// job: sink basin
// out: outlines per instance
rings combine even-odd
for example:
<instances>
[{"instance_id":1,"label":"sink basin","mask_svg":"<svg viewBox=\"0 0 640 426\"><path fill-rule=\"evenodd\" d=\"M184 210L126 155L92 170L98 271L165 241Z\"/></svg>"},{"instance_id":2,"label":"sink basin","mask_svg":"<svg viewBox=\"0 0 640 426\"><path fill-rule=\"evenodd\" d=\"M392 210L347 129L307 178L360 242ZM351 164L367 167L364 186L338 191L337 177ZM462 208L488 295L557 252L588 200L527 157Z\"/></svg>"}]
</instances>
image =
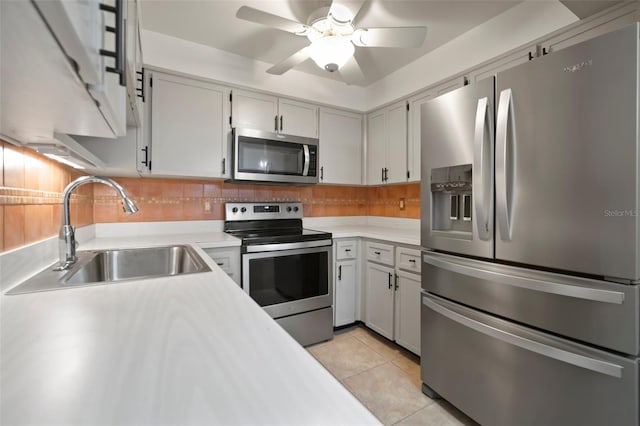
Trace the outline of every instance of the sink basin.
<instances>
[{"instance_id":1,"label":"sink basin","mask_svg":"<svg viewBox=\"0 0 640 426\"><path fill-rule=\"evenodd\" d=\"M103 284L127 280L153 278L210 271L210 269L192 247L184 245L174 246L116 250L84 251L78 252L78 261L67 271L53 271L51 266L30 279L10 290L7 294L15 294L71 288L81 286Z\"/></svg>"}]
</instances>

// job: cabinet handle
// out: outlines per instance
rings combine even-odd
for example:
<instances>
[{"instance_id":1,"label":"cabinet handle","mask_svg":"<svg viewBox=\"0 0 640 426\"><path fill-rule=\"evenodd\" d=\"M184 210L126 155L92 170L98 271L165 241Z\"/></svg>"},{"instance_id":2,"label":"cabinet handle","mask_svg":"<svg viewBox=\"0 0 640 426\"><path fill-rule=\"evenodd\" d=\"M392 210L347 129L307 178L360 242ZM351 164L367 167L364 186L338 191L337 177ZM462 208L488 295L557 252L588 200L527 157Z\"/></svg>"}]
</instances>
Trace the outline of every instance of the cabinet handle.
<instances>
[{"instance_id":1,"label":"cabinet handle","mask_svg":"<svg viewBox=\"0 0 640 426\"><path fill-rule=\"evenodd\" d=\"M143 103L145 102L145 95L144 78L145 68L142 68L142 71L136 71L136 75L137 75L136 81L140 83L140 87L136 87L135 90L137 93L137 97L141 98Z\"/></svg>"},{"instance_id":2,"label":"cabinet handle","mask_svg":"<svg viewBox=\"0 0 640 426\"><path fill-rule=\"evenodd\" d=\"M384 168L381 168L381 181L384 182Z\"/></svg>"},{"instance_id":3,"label":"cabinet handle","mask_svg":"<svg viewBox=\"0 0 640 426\"><path fill-rule=\"evenodd\" d=\"M283 129L283 117L284 116L280 115L280 131L284 130Z\"/></svg>"},{"instance_id":4,"label":"cabinet handle","mask_svg":"<svg viewBox=\"0 0 640 426\"><path fill-rule=\"evenodd\" d=\"M217 262L218 267L219 266L223 266L225 264L222 262Z\"/></svg>"},{"instance_id":5,"label":"cabinet handle","mask_svg":"<svg viewBox=\"0 0 640 426\"><path fill-rule=\"evenodd\" d=\"M388 181L388 168L384 168L384 180L385 182Z\"/></svg>"},{"instance_id":6,"label":"cabinet handle","mask_svg":"<svg viewBox=\"0 0 640 426\"><path fill-rule=\"evenodd\" d=\"M278 129L278 115L276 115L274 119L275 126L275 130L277 133Z\"/></svg>"},{"instance_id":7,"label":"cabinet handle","mask_svg":"<svg viewBox=\"0 0 640 426\"><path fill-rule=\"evenodd\" d=\"M415 265L416 261L415 259L410 259L408 260L410 263L414 263Z\"/></svg>"},{"instance_id":8,"label":"cabinet handle","mask_svg":"<svg viewBox=\"0 0 640 426\"><path fill-rule=\"evenodd\" d=\"M323 166L321 166L320 171L320 180L323 180Z\"/></svg>"},{"instance_id":9,"label":"cabinet handle","mask_svg":"<svg viewBox=\"0 0 640 426\"><path fill-rule=\"evenodd\" d=\"M395 275L395 281L394 288L395 286L394 290L397 291L399 286L398 285L398 281L399 277L397 273Z\"/></svg>"},{"instance_id":10,"label":"cabinet handle","mask_svg":"<svg viewBox=\"0 0 640 426\"><path fill-rule=\"evenodd\" d=\"M373 251L375 252L373 253L377 255L380 256L381 252L377 251Z\"/></svg>"},{"instance_id":11,"label":"cabinet handle","mask_svg":"<svg viewBox=\"0 0 640 426\"><path fill-rule=\"evenodd\" d=\"M347 252L351 252L351 249L346 249L343 251Z\"/></svg>"},{"instance_id":12,"label":"cabinet handle","mask_svg":"<svg viewBox=\"0 0 640 426\"><path fill-rule=\"evenodd\" d=\"M222 174L224 175L226 172L226 158L223 158L222 161Z\"/></svg>"},{"instance_id":13,"label":"cabinet handle","mask_svg":"<svg viewBox=\"0 0 640 426\"><path fill-rule=\"evenodd\" d=\"M391 289L392 287L392 273L388 273L388 288Z\"/></svg>"},{"instance_id":14,"label":"cabinet handle","mask_svg":"<svg viewBox=\"0 0 640 426\"><path fill-rule=\"evenodd\" d=\"M140 163L147 167L149 166L148 155L148 146L145 147L141 149L144 153L144 160Z\"/></svg>"},{"instance_id":15,"label":"cabinet handle","mask_svg":"<svg viewBox=\"0 0 640 426\"><path fill-rule=\"evenodd\" d=\"M126 86L126 74L124 67L126 57L124 37L123 0L116 0L115 6L106 5L101 3L99 7L101 11L115 14L115 27L108 26L104 29L115 34L115 51L111 51L103 49L99 51L100 55L113 58L115 59L115 66L104 68L108 72L119 74L119 84L122 86Z\"/></svg>"},{"instance_id":16,"label":"cabinet handle","mask_svg":"<svg viewBox=\"0 0 640 426\"><path fill-rule=\"evenodd\" d=\"M338 270L338 280L341 281L341 275L342 269L342 265L339 265Z\"/></svg>"}]
</instances>

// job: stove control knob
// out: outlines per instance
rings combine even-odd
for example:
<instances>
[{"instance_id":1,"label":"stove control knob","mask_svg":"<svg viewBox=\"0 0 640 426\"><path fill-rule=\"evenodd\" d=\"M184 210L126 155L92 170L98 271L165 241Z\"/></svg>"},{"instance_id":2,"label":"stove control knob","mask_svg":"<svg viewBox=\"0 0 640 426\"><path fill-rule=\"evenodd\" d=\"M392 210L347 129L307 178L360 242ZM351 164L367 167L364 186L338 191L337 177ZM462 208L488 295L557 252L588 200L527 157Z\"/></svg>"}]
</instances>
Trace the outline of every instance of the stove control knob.
<instances>
[{"instance_id":1,"label":"stove control knob","mask_svg":"<svg viewBox=\"0 0 640 426\"><path fill-rule=\"evenodd\" d=\"M245 213L246 212L246 208L244 207L241 208L241 213Z\"/></svg>"},{"instance_id":2,"label":"stove control knob","mask_svg":"<svg viewBox=\"0 0 640 426\"><path fill-rule=\"evenodd\" d=\"M297 206L293 208L294 210L294 212L298 212L299 210L299 209Z\"/></svg>"},{"instance_id":3,"label":"stove control knob","mask_svg":"<svg viewBox=\"0 0 640 426\"><path fill-rule=\"evenodd\" d=\"M232 213L236 213L238 212L238 208L237 207L233 207L232 209Z\"/></svg>"},{"instance_id":4,"label":"stove control knob","mask_svg":"<svg viewBox=\"0 0 640 426\"><path fill-rule=\"evenodd\" d=\"M286 212L291 212L292 210L292 209L289 205L286 210L288 211Z\"/></svg>"}]
</instances>

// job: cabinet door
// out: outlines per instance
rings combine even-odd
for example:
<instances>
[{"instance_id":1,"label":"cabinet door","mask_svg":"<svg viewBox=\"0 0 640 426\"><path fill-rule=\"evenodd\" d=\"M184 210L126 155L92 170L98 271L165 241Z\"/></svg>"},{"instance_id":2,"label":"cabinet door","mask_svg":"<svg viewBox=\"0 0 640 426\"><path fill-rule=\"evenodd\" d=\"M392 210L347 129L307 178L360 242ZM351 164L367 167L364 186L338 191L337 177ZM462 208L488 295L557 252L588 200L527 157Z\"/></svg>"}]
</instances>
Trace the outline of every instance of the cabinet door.
<instances>
[{"instance_id":1,"label":"cabinet door","mask_svg":"<svg viewBox=\"0 0 640 426\"><path fill-rule=\"evenodd\" d=\"M279 129L278 116L278 101L276 97L257 93L237 90L233 90L232 97L232 127L253 129L271 132L275 132Z\"/></svg>"},{"instance_id":2,"label":"cabinet door","mask_svg":"<svg viewBox=\"0 0 640 426\"><path fill-rule=\"evenodd\" d=\"M385 111L381 110L368 115L367 124L367 185L378 185L384 183L384 175L383 170L385 166L386 146L386 134Z\"/></svg>"},{"instance_id":3,"label":"cabinet door","mask_svg":"<svg viewBox=\"0 0 640 426\"><path fill-rule=\"evenodd\" d=\"M362 183L361 174L362 150L362 115L328 108L320 108L319 154L320 158L320 182L325 183L360 185Z\"/></svg>"},{"instance_id":4,"label":"cabinet door","mask_svg":"<svg viewBox=\"0 0 640 426\"><path fill-rule=\"evenodd\" d=\"M420 356L420 318L421 300L420 296L421 292L421 276L417 274L407 273L403 271L398 271L396 277L396 294L395 317L396 321L395 326L395 339L397 343L414 353Z\"/></svg>"},{"instance_id":5,"label":"cabinet door","mask_svg":"<svg viewBox=\"0 0 640 426\"><path fill-rule=\"evenodd\" d=\"M336 262L335 267L335 301L334 306L335 318L334 325L339 326L354 323L356 319L355 315L356 305L356 261L354 260Z\"/></svg>"},{"instance_id":6,"label":"cabinet door","mask_svg":"<svg viewBox=\"0 0 640 426\"><path fill-rule=\"evenodd\" d=\"M367 261L366 288L365 322L368 327L391 340L394 340L394 287L393 283L394 275L394 269L380 265Z\"/></svg>"},{"instance_id":7,"label":"cabinet door","mask_svg":"<svg viewBox=\"0 0 640 426\"><path fill-rule=\"evenodd\" d=\"M542 54L547 54L590 39L606 33L620 29L638 20L637 7L637 2L624 2L592 16L577 22L552 34L548 39L541 43Z\"/></svg>"},{"instance_id":8,"label":"cabinet door","mask_svg":"<svg viewBox=\"0 0 640 426\"><path fill-rule=\"evenodd\" d=\"M499 72L506 70L515 66L529 61L536 57L537 51L536 45L530 45L518 50L494 59L487 63L471 70L468 75L469 81L472 83L494 76Z\"/></svg>"},{"instance_id":9,"label":"cabinet door","mask_svg":"<svg viewBox=\"0 0 640 426\"><path fill-rule=\"evenodd\" d=\"M426 102L436 96L435 91L429 90L414 97L409 100L408 130L407 157L408 181L413 182L420 182L420 162L421 130L420 115L421 117L421 106Z\"/></svg>"},{"instance_id":10,"label":"cabinet door","mask_svg":"<svg viewBox=\"0 0 640 426\"><path fill-rule=\"evenodd\" d=\"M305 137L318 138L318 106L311 104L296 101L287 99L278 99L278 106L279 117L278 130L280 133Z\"/></svg>"},{"instance_id":11,"label":"cabinet door","mask_svg":"<svg viewBox=\"0 0 640 426\"><path fill-rule=\"evenodd\" d=\"M226 123L228 91L226 88L195 80L155 73L153 77L153 90L151 110L151 174L201 177L223 177L223 163L227 161L223 156L228 128Z\"/></svg>"},{"instance_id":12,"label":"cabinet door","mask_svg":"<svg viewBox=\"0 0 640 426\"><path fill-rule=\"evenodd\" d=\"M386 126L387 134L386 157L386 166L388 170L385 183L398 183L407 181L407 113L406 102L402 101L387 108L386 115L387 122Z\"/></svg>"}]
</instances>

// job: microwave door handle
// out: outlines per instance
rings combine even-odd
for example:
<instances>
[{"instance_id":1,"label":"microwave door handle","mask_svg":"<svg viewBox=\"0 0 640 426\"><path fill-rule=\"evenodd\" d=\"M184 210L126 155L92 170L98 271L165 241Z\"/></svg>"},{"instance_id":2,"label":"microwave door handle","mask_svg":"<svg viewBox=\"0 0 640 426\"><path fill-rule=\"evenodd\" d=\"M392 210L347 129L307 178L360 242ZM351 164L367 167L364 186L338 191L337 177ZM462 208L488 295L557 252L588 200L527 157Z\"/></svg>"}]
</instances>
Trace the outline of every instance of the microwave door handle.
<instances>
[{"instance_id":1,"label":"microwave door handle","mask_svg":"<svg viewBox=\"0 0 640 426\"><path fill-rule=\"evenodd\" d=\"M305 144L303 145L304 157L303 170L302 175L304 176L308 176L310 159L310 155L309 146Z\"/></svg>"}]
</instances>

